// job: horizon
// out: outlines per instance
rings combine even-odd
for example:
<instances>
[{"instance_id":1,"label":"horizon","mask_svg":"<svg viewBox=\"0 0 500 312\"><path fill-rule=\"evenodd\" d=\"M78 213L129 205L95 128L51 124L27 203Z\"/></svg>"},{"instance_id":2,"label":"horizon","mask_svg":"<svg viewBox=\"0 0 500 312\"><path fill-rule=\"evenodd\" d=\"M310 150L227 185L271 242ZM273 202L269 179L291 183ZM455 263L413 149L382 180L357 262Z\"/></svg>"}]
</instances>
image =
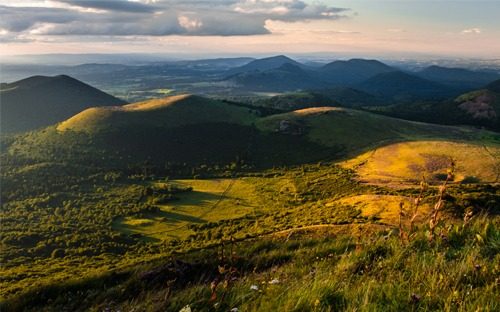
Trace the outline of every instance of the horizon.
<instances>
[{"instance_id":1,"label":"horizon","mask_svg":"<svg viewBox=\"0 0 500 312\"><path fill-rule=\"evenodd\" d=\"M293 56L329 55L340 58L348 56L366 58L396 59L400 58L421 59L499 59L500 53L500 21L496 18L500 13L500 8L495 1L376 1L356 0L324 1L276 0L256 1L230 0L211 2L209 6L206 1L191 1L185 4L181 1L145 0L86 1L72 0L22 0L13 4L5 0L0 0L0 56L7 57L26 55L77 54L141 54L177 56L182 59L197 58L252 56L258 57L282 54Z\"/></svg>"}]
</instances>

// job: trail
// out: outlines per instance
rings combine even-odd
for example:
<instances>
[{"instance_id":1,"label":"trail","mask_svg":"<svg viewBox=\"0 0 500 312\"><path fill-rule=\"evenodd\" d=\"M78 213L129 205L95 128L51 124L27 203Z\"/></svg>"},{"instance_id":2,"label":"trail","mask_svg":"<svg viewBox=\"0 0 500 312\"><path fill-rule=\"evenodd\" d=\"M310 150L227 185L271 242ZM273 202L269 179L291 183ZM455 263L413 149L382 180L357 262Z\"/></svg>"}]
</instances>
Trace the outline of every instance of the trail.
<instances>
[{"instance_id":1,"label":"trail","mask_svg":"<svg viewBox=\"0 0 500 312\"><path fill-rule=\"evenodd\" d=\"M496 163L495 167L496 171L496 178L494 182L497 183L499 182L500 178L500 163ZM498 157L489 150L487 146L483 144L483 147L488 154L494 159L492 160L498 160Z\"/></svg>"}]
</instances>

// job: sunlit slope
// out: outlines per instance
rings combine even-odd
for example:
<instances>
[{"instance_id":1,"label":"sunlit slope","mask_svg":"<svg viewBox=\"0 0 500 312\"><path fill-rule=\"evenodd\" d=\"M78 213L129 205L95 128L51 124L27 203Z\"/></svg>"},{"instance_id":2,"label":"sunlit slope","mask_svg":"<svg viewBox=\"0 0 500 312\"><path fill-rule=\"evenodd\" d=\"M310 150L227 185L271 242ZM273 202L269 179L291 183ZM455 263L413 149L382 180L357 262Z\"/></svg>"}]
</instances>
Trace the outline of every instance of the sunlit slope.
<instances>
[{"instance_id":1,"label":"sunlit slope","mask_svg":"<svg viewBox=\"0 0 500 312\"><path fill-rule=\"evenodd\" d=\"M222 122L238 124L250 124L256 116L246 108L231 106L223 102L208 99L192 95L178 95L131 104L123 106L105 107L96 107L88 109L61 123L57 128L60 131L70 130L91 133L112 128L116 128L140 126L171 128L187 125L208 122Z\"/></svg>"},{"instance_id":2,"label":"sunlit slope","mask_svg":"<svg viewBox=\"0 0 500 312\"><path fill-rule=\"evenodd\" d=\"M486 142L467 143L463 142L431 141L420 141L418 142L407 142L397 143L374 149L345 162L345 166L356 170L361 180L372 183L395 183L414 182L420 180L424 175L427 180L436 182L443 179L443 174L450 165L452 159L456 165L455 182L467 183L488 182L499 182L500 168L500 145Z\"/></svg>"},{"instance_id":3,"label":"sunlit slope","mask_svg":"<svg viewBox=\"0 0 500 312\"><path fill-rule=\"evenodd\" d=\"M326 146L342 146L345 150L354 152L367 147L383 145L396 141L420 140L428 138L457 139L466 139L478 135L477 131L454 127L449 127L408 121L350 109L334 107L319 107L299 110L293 112L270 116L259 120L257 125L260 130L269 132L278 131L283 125L284 120L288 122L291 128L300 132L313 142Z\"/></svg>"}]
</instances>

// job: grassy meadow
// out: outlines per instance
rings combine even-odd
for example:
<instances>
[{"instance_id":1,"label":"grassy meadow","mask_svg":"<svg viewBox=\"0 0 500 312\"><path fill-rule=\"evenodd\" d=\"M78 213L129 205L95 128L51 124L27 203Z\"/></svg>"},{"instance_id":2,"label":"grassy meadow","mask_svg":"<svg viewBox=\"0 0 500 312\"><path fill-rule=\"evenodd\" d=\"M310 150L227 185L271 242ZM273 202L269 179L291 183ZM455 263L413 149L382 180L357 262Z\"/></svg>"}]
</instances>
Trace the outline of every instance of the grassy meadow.
<instances>
[{"instance_id":1,"label":"grassy meadow","mask_svg":"<svg viewBox=\"0 0 500 312\"><path fill-rule=\"evenodd\" d=\"M207 102L195 96L178 96L112 108L89 109L59 124L41 130L2 138L0 308L4 311L185 311L322 311L499 311L500 235L499 134L482 130L417 123L344 108L312 108L277 115L213 99Z\"/></svg>"}]
</instances>

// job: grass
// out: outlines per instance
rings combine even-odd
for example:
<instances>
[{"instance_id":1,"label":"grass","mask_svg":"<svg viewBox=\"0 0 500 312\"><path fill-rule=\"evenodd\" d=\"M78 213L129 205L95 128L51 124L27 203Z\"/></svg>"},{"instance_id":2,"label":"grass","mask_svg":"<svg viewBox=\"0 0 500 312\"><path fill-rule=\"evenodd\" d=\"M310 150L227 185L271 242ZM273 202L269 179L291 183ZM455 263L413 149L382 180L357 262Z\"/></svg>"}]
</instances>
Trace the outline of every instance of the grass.
<instances>
[{"instance_id":1,"label":"grass","mask_svg":"<svg viewBox=\"0 0 500 312\"><path fill-rule=\"evenodd\" d=\"M397 225L399 218L399 206L402 201L405 205L405 207L411 207L411 198L407 196L397 195L386 195L364 194L355 196L343 198L337 201L338 204L354 206L361 210L361 216L368 218L370 220L376 221L384 224ZM429 203L421 205L420 213L421 215L417 221L424 222L424 216L428 215L431 210Z\"/></svg>"},{"instance_id":2,"label":"grass","mask_svg":"<svg viewBox=\"0 0 500 312\"><path fill-rule=\"evenodd\" d=\"M429 181L439 180L439 176L449 165L450 159L454 159L457 164L455 182L474 182L493 183L498 182L500 166L500 146L496 144L486 144L434 141L423 141L419 142L412 142L396 143L367 152L345 162L344 165L349 168L355 168L361 180L371 183L391 183L395 184L406 183L414 183L421 179L424 174Z\"/></svg>"},{"instance_id":3,"label":"grass","mask_svg":"<svg viewBox=\"0 0 500 312\"><path fill-rule=\"evenodd\" d=\"M424 140L431 138L454 139L465 139L471 136L478 136L476 132L466 129L413 122L350 109L334 107L323 107L298 110L293 112L269 116L259 120L256 125L260 130L270 132L278 130L281 120L290 120L303 128L309 140L322 145L331 147L342 145L349 154L353 154L361 150L386 144L390 142L399 141Z\"/></svg>"},{"instance_id":4,"label":"grass","mask_svg":"<svg viewBox=\"0 0 500 312\"><path fill-rule=\"evenodd\" d=\"M27 295L4 305L19 310L34 311L43 303L45 311L56 311L62 308L74 310L121 310L178 311L187 306L194 311L227 311L236 307L241 311L417 311L469 311L474 310L495 311L500 309L498 281L500 262L498 220L483 216L466 226L455 225L444 237L432 243L427 240L424 227L419 229L416 237L410 245L401 245L396 234L388 230L376 231L360 228L358 238L354 237L351 230L348 234L325 231L304 231L285 236L268 236L224 247L227 257L221 260L221 247L197 251L170 258L157 259L141 266L116 272L113 279L109 274L72 284L68 283L50 288L40 288L37 293L45 295L45 302ZM212 292L211 287L217 279L221 281Z\"/></svg>"}]
</instances>

